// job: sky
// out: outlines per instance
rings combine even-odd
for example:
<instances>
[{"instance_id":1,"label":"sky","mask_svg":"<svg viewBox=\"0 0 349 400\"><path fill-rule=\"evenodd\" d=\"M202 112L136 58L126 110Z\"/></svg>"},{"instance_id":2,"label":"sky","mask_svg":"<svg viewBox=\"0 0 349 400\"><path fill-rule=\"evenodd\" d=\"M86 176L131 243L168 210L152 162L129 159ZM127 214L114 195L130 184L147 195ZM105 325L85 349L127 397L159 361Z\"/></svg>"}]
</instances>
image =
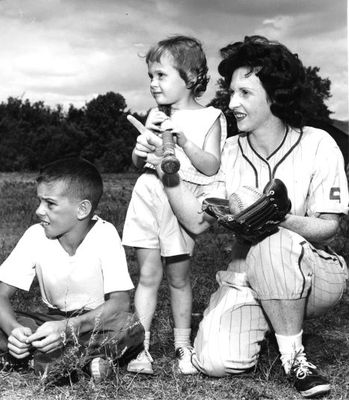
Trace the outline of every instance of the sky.
<instances>
[{"instance_id":1,"label":"sky","mask_svg":"<svg viewBox=\"0 0 349 400\"><path fill-rule=\"evenodd\" d=\"M285 44L292 52L297 53L305 66L319 66L321 78L330 78L332 98L326 103L336 119L348 120L348 49L347 18L347 0L115 0L0 0L0 102L6 101L9 96L36 101L41 101L50 106L62 105L66 110L71 104L79 108L97 96L112 91L119 93L125 98L128 109L133 112L144 112L155 105L149 91L149 82L144 56L149 48L158 41L174 34L182 34L194 36L202 42L208 59L210 79L207 91L200 101L205 105L213 98L217 87L219 56L219 49L246 36L258 34Z\"/></svg>"}]
</instances>

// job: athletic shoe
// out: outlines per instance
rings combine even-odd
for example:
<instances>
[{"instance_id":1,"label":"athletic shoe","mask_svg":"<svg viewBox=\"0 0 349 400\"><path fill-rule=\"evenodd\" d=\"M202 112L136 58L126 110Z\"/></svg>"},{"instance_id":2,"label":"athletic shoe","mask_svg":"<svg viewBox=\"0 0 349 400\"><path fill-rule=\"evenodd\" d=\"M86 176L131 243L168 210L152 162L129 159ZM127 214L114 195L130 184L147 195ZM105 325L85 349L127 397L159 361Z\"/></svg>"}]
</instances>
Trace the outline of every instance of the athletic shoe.
<instances>
[{"instance_id":1,"label":"athletic shoe","mask_svg":"<svg viewBox=\"0 0 349 400\"><path fill-rule=\"evenodd\" d=\"M194 366L192 363L192 359L193 349L192 347L180 347L176 349L176 354L178 369L181 374L187 375L191 375L196 374L199 372Z\"/></svg>"},{"instance_id":2,"label":"athletic shoe","mask_svg":"<svg viewBox=\"0 0 349 400\"><path fill-rule=\"evenodd\" d=\"M319 374L315 366L311 363L307 361L304 353L297 356L291 368L290 377L293 379L296 390L298 390L303 397L309 398L327 393L330 391L330 383L326 378Z\"/></svg>"},{"instance_id":3,"label":"athletic shoe","mask_svg":"<svg viewBox=\"0 0 349 400\"><path fill-rule=\"evenodd\" d=\"M143 351L139 353L137 357L129 362L127 367L127 371L129 372L145 374L154 374L153 368L152 367L153 359L150 354L147 350L143 350Z\"/></svg>"},{"instance_id":4,"label":"athletic shoe","mask_svg":"<svg viewBox=\"0 0 349 400\"><path fill-rule=\"evenodd\" d=\"M112 360L99 357L93 359L92 360L89 364L89 371L91 376L95 382L99 382L106 379L112 375L113 368L112 361Z\"/></svg>"},{"instance_id":5,"label":"athletic shoe","mask_svg":"<svg viewBox=\"0 0 349 400\"><path fill-rule=\"evenodd\" d=\"M0 356L0 371L5 372L9 372L14 370L18 371L29 368L29 357L22 359L17 359L13 357L8 354L4 354Z\"/></svg>"}]
</instances>

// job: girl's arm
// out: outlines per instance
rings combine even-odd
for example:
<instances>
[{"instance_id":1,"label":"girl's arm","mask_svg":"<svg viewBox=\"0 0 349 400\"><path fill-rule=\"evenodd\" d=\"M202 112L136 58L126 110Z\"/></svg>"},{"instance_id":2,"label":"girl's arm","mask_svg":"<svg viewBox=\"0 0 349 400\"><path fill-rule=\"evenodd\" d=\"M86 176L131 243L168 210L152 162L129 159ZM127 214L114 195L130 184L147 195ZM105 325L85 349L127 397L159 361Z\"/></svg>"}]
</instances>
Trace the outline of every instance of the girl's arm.
<instances>
[{"instance_id":1,"label":"girl's arm","mask_svg":"<svg viewBox=\"0 0 349 400\"><path fill-rule=\"evenodd\" d=\"M185 153L191 161L194 167L202 173L208 176L211 176L217 173L220 166L221 156L220 141L221 143L221 131L219 117L211 127L206 138L203 149L199 147L191 141L181 132L177 132L174 130L177 136L177 142L183 149Z\"/></svg>"}]
</instances>

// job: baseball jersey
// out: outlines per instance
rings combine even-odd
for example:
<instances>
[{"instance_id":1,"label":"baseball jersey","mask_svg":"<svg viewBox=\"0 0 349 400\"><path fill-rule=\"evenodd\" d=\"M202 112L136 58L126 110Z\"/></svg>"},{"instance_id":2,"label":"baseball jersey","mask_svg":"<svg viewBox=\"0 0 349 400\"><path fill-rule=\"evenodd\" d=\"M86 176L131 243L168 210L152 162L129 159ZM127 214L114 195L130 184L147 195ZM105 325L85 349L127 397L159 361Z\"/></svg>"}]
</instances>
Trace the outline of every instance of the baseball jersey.
<instances>
[{"instance_id":1,"label":"baseball jersey","mask_svg":"<svg viewBox=\"0 0 349 400\"><path fill-rule=\"evenodd\" d=\"M292 205L291 213L295 215L316 217L320 213L348 213L348 185L345 173L343 157L336 143L328 133L322 130L311 127L305 127L301 132L289 127L279 147L268 158L263 158L253 147L247 134L243 134L227 139L222 158L222 168L226 175L226 184L220 184L220 197L227 197L241 186L246 185L262 190L271 178L279 178L286 184Z\"/></svg>"},{"instance_id":2,"label":"baseball jersey","mask_svg":"<svg viewBox=\"0 0 349 400\"><path fill-rule=\"evenodd\" d=\"M276 233L249 248L240 245L235 241L232 247L231 261L227 269L217 272L218 289L211 297L198 330L194 345L195 352L192 359L193 364L204 373L214 376L222 376L232 373L240 373L254 366L257 362L262 340L270 327L261 305L261 300L296 300L307 297L305 316L314 316L326 312L339 301L346 287L347 269L344 259L329 249L317 248L293 231L281 227ZM348 209L348 190L342 154L333 139L324 131L306 126L301 132L289 128L279 146L269 157L264 158L255 151L247 135L243 134L228 139L223 153L222 168L226 174L226 182L217 182L212 185L210 196L227 197L241 186L246 185L262 190L268 181L273 177L281 179L287 186L292 205L291 213L302 216L316 217L320 213L346 213Z\"/></svg>"},{"instance_id":3,"label":"baseball jersey","mask_svg":"<svg viewBox=\"0 0 349 400\"><path fill-rule=\"evenodd\" d=\"M113 225L95 216L96 222L77 249L75 254L71 256L65 251L57 239L48 239L45 235L44 230L40 224L36 224L27 229L9 256L0 267L0 281L28 292L36 274L38 279L43 300L49 307L58 309L65 312L82 309L93 309L104 303L104 295L111 292L129 290L133 288L133 284L129 275L124 251L118 233Z\"/></svg>"}]
</instances>

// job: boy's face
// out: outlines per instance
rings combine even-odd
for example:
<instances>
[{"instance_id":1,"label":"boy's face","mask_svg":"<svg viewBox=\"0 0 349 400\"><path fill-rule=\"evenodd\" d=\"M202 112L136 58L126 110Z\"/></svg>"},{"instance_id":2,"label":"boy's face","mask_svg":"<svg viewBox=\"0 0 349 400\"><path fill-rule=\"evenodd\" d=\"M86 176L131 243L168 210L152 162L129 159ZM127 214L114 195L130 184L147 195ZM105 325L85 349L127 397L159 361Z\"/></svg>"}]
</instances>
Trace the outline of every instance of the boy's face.
<instances>
[{"instance_id":1,"label":"boy's face","mask_svg":"<svg viewBox=\"0 0 349 400\"><path fill-rule=\"evenodd\" d=\"M73 231L79 221L77 216L80 200L75 199L70 196L65 181L54 181L49 183L43 182L39 183L37 187L37 196L40 202L35 214L40 218L40 222L43 227L48 238L52 239L66 235Z\"/></svg>"},{"instance_id":2,"label":"boy's face","mask_svg":"<svg viewBox=\"0 0 349 400\"><path fill-rule=\"evenodd\" d=\"M175 106L180 104L184 99L186 100L191 93L190 89L188 89L186 83L179 74L178 70L173 65L173 61L172 56L168 56L163 54L159 62L150 62L148 65L148 73L150 80L150 90L153 97L159 105L165 105L170 104Z\"/></svg>"}]
</instances>

